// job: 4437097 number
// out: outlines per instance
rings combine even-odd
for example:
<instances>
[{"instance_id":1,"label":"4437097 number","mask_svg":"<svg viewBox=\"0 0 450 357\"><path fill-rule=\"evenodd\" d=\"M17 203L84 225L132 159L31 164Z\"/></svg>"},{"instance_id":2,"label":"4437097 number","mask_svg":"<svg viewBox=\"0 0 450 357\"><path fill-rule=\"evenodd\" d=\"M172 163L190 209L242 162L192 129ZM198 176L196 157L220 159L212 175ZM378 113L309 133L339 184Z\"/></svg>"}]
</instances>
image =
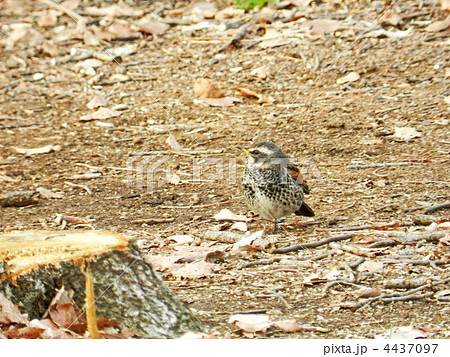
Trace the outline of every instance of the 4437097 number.
<instances>
[{"instance_id":1,"label":"4437097 number","mask_svg":"<svg viewBox=\"0 0 450 357\"><path fill-rule=\"evenodd\" d=\"M414 353L418 354L422 353L427 354L429 353L434 354L439 344L422 344L410 343L408 344L386 344L383 350L388 353L409 354Z\"/></svg>"}]
</instances>

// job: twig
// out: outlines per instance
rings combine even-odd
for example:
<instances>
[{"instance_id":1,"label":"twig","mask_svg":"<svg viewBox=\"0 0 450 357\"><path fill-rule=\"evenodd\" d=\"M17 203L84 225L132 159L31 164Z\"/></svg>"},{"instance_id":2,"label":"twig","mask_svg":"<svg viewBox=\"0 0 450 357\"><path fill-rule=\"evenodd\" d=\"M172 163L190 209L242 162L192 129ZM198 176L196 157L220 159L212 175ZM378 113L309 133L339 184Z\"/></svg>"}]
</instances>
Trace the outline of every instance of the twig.
<instances>
[{"instance_id":1,"label":"twig","mask_svg":"<svg viewBox=\"0 0 450 357\"><path fill-rule=\"evenodd\" d=\"M388 289L409 289L416 288L422 286L428 282L431 279L427 277L418 277L420 278L409 279L405 279L401 278L393 279L385 283L385 287Z\"/></svg>"},{"instance_id":2,"label":"twig","mask_svg":"<svg viewBox=\"0 0 450 357\"><path fill-rule=\"evenodd\" d=\"M360 265L365 262L365 258L363 257L359 257L355 262L348 264L349 268L353 270L357 270L355 269Z\"/></svg>"},{"instance_id":3,"label":"twig","mask_svg":"<svg viewBox=\"0 0 450 357\"><path fill-rule=\"evenodd\" d=\"M146 219L139 219L133 220L129 223L136 224L147 224L151 225L153 224L170 223L175 221L175 218L148 218Z\"/></svg>"},{"instance_id":4,"label":"twig","mask_svg":"<svg viewBox=\"0 0 450 357\"><path fill-rule=\"evenodd\" d=\"M65 181L66 184L73 187L76 187L84 189L89 195L92 195L92 191L90 190L88 186L79 184L77 184L67 181Z\"/></svg>"},{"instance_id":5,"label":"twig","mask_svg":"<svg viewBox=\"0 0 450 357\"><path fill-rule=\"evenodd\" d=\"M421 265L445 265L450 264L450 259L433 260L418 260L406 259L404 260L383 260L382 262L386 264L402 264Z\"/></svg>"},{"instance_id":6,"label":"twig","mask_svg":"<svg viewBox=\"0 0 450 357\"><path fill-rule=\"evenodd\" d=\"M269 265L275 263L273 262L278 262L282 259L278 257L274 257L276 258L266 259L264 259L253 261L246 263L243 264L238 267L238 269L243 269L252 267L260 265Z\"/></svg>"},{"instance_id":7,"label":"twig","mask_svg":"<svg viewBox=\"0 0 450 357\"><path fill-rule=\"evenodd\" d=\"M377 225L373 224L369 224L360 226L344 226L333 228L330 230L337 231L355 231L371 229L374 230L397 227L404 226L408 226L413 225L409 223L391 222L389 223Z\"/></svg>"},{"instance_id":8,"label":"twig","mask_svg":"<svg viewBox=\"0 0 450 357\"><path fill-rule=\"evenodd\" d=\"M418 164L415 162L401 162L397 163L378 163L363 165L351 165L347 166L347 168L354 169L375 168L380 167L391 167L402 166L413 165Z\"/></svg>"},{"instance_id":9,"label":"twig","mask_svg":"<svg viewBox=\"0 0 450 357\"><path fill-rule=\"evenodd\" d=\"M437 204L427 207L425 210L426 213L431 213L437 210L445 208L450 208L450 202L444 202L446 203Z\"/></svg>"},{"instance_id":10,"label":"twig","mask_svg":"<svg viewBox=\"0 0 450 357\"><path fill-rule=\"evenodd\" d=\"M356 287L361 288L361 285L359 285L353 282L341 280L336 280L338 281L333 281L326 284L322 291L322 295L325 296L326 296L329 289L336 285L347 285Z\"/></svg>"},{"instance_id":11,"label":"twig","mask_svg":"<svg viewBox=\"0 0 450 357\"><path fill-rule=\"evenodd\" d=\"M222 46L218 51L218 52L222 52L227 48L231 46L235 46L237 43L239 41L244 38L244 37L251 25L251 23L247 23L245 24L239 28L235 35L231 38L231 40Z\"/></svg>"},{"instance_id":12,"label":"twig","mask_svg":"<svg viewBox=\"0 0 450 357\"><path fill-rule=\"evenodd\" d=\"M354 236L353 232L348 234L326 238L322 240L319 241L300 244L287 247L275 249L272 253L277 254L282 253L293 252L304 249L313 248L314 248L334 242L350 239Z\"/></svg>"},{"instance_id":13,"label":"twig","mask_svg":"<svg viewBox=\"0 0 450 357\"><path fill-rule=\"evenodd\" d=\"M337 252L333 250L316 256L312 256L302 257L298 259L301 261L307 261L305 260L317 261L328 257L336 253Z\"/></svg>"},{"instance_id":14,"label":"twig","mask_svg":"<svg viewBox=\"0 0 450 357\"><path fill-rule=\"evenodd\" d=\"M26 127L38 125L44 125L44 123L42 122L34 122L32 123L20 124L4 125L0 126L0 129L11 129L15 128Z\"/></svg>"},{"instance_id":15,"label":"twig","mask_svg":"<svg viewBox=\"0 0 450 357\"><path fill-rule=\"evenodd\" d=\"M287 23L293 20L295 16L299 10L299 8L295 7L297 8L294 8L291 12L286 18L282 20L283 23Z\"/></svg>"},{"instance_id":16,"label":"twig","mask_svg":"<svg viewBox=\"0 0 450 357\"><path fill-rule=\"evenodd\" d=\"M281 294L274 290L270 289L269 288L269 293L270 293L274 296L278 298L279 300L285 304L288 309L291 309L291 306Z\"/></svg>"},{"instance_id":17,"label":"twig","mask_svg":"<svg viewBox=\"0 0 450 357\"><path fill-rule=\"evenodd\" d=\"M336 243L330 243L330 247L337 250L340 250L356 255L370 258L374 258L375 254L371 252L366 251L358 247L356 247L348 245L340 245Z\"/></svg>"},{"instance_id":18,"label":"twig","mask_svg":"<svg viewBox=\"0 0 450 357\"><path fill-rule=\"evenodd\" d=\"M426 293L418 295L411 295L395 297L387 298L382 298L381 300L386 303L400 301L408 301L425 299L426 298L431 297L435 294L431 292L430 293Z\"/></svg>"},{"instance_id":19,"label":"twig","mask_svg":"<svg viewBox=\"0 0 450 357\"><path fill-rule=\"evenodd\" d=\"M51 62L51 63L56 65L57 64L71 62L76 62L81 61L87 59L93 58L93 54L91 53L85 53L78 55L74 56L72 55L68 55L57 58L52 59Z\"/></svg>"},{"instance_id":20,"label":"twig","mask_svg":"<svg viewBox=\"0 0 450 357\"><path fill-rule=\"evenodd\" d=\"M335 210L334 213L346 210L350 208L354 207L357 202L358 201L355 201L349 205L339 209Z\"/></svg>"}]
</instances>

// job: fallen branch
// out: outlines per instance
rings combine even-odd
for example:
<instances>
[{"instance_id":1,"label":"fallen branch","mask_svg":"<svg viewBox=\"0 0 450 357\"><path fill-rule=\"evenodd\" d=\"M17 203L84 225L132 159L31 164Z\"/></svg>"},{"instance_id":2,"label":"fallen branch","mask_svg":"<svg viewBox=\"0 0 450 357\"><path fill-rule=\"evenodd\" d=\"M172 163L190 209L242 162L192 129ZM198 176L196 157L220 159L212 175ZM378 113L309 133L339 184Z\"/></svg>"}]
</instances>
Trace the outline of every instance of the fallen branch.
<instances>
[{"instance_id":1,"label":"fallen branch","mask_svg":"<svg viewBox=\"0 0 450 357\"><path fill-rule=\"evenodd\" d=\"M375 254L371 252L369 252L361 248L348 245L340 245L336 243L332 243L331 242L330 247L337 250L340 250L356 255L371 258L375 258Z\"/></svg>"},{"instance_id":2,"label":"fallen branch","mask_svg":"<svg viewBox=\"0 0 450 357\"><path fill-rule=\"evenodd\" d=\"M424 240L428 242L433 242L438 243L440 239L446 235L446 232L441 231L429 232L413 232L415 233L397 232L392 231L390 232L385 232L393 238L397 242L405 245L414 244Z\"/></svg>"},{"instance_id":3,"label":"fallen branch","mask_svg":"<svg viewBox=\"0 0 450 357\"><path fill-rule=\"evenodd\" d=\"M418 232L410 233L402 232L386 231L384 232L379 232L379 234L383 233L391 236L392 237L380 238L376 238L376 242L369 245L369 248L377 248L393 246L400 244L407 245L413 245L423 241L437 243L439 243L439 240L444 237L447 233L441 231L433 232Z\"/></svg>"},{"instance_id":4,"label":"fallen branch","mask_svg":"<svg viewBox=\"0 0 450 357\"><path fill-rule=\"evenodd\" d=\"M431 278L425 277L418 277L420 278L409 279L405 279L401 278L397 279L393 279L385 283L385 287L388 289L407 289L416 288L422 286L428 282Z\"/></svg>"},{"instance_id":5,"label":"fallen branch","mask_svg":"<svg viewBox=\"0 0 450 357\"><path fill-rule=\"evenodd\" d=\"M272 253L277 254L283 253L294 252L300 250L311 248L316 248L320 246L328 244L332 242L335 242L350 239L354 236L353 232L348 234L326 238L322 240L314 242L304 243L291 246L282 248L275 249Z\"/></svg>"},{"instance_id":6,"label":"fallen branch","mask_svg":"<svg viewBox=\"0 0 450 357\"><path fill-rule=\"evenodd\" d=\"M450 202L446 202L444 203L438 204L427 207L425 210L426 213L431 213L437 210L445 208L450 208Z\"/></svg>"},{"instance_id":7,"label":"fallen branch","mask_svg":"<svg viewBox=\"0 0 450 357\"><path fill-rule=\"evenodd\" d=\"M377 230L389 228L397 228L405 226L409 226L413 224L411 223L394 222L396 221L377 225L373 224L369 224L358 226L344 226L333 228L330 230L337 231L355 231L371 229L373 230Z\"/></svg>"},{"instance_id":8,"label":"fallen branch","mask_svg":"<svg viewBox=\"0 0 450 357\"><path fill-rule=\"evenodd\" d=\"M248 236L246 235L240 234L232 232L226 231L218 231L206 230L202 236L202 238L207 240L216 241L224 243L228 243L232 244L237 242L246 237Z\"/></svg>"},{"instance_id":9,"label":"fallen branch","mask_svg":"<svg viewBox=\"0 0 450 357\"><path fill-rule=\"evenodd\" d=\"M408 301L425 299L426 298L431 297L435 294L431 292L430 293L426 293L418 295L412 295L396 297L380 299L386 303L400 301Z\"/></svg>"},{"instance_id":10,"label":"fallen branch","mask_svg":"<svg viewBox=\"0 0 450 357\"><path fill-rule=\"evenodd\" d=\"M414 289L401 293L397 292L395 293L383 294L374 298L370 298L355 304L351 304L349 307L353 310L356 310L373 302L380 300L386 303L390 302L399 301L407 301L423 299L434 296L435 292L426 293L418 295L413 295L427 288L433 287L450 282L450 278L448 278L443 280L432 282L422 285Z\"/></svg>"},{"instance_id":11,"label":"fallen branch","mask_svg":"<svg viewBox=\"0 0 450 357\"><path fill-rule=\"evenodd\" d=\"M450 264L450 259L432 260L419 260L405 259L403 260L383 260L382 262L386 264L402 264L421 265L445 265Z\"/></svg>"}]
</instances>

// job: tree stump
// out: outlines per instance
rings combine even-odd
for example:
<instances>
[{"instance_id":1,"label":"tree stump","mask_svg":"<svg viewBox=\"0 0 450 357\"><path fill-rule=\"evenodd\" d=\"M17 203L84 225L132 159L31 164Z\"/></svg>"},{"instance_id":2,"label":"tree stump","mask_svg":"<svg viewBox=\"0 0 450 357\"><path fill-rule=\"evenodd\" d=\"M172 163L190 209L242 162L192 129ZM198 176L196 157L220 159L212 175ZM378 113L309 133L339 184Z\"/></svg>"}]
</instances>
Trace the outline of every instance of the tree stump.
<instances>
[{"instance_id":1,"label":"tree stump","mask_svg":"<svg viewBox=\"0 0 450 357\"><path fill-rule=\"evenodd\" d=\"M96 311L98 316L119 321L123 325L133 330L141 338L175 338L188 331L200 332L204 330L201 323L165 284L141 255L136 245L123 236L109 232L89 231L15 231L0 235L0 291L13 303L22 307L31 318L39 318L44 314L56 292L63 286L74 290L74 299L79 308L83 308L85 301L85 276L83 269L87 264L90 269L94 285Z\"/></svg>"}]
</instances>

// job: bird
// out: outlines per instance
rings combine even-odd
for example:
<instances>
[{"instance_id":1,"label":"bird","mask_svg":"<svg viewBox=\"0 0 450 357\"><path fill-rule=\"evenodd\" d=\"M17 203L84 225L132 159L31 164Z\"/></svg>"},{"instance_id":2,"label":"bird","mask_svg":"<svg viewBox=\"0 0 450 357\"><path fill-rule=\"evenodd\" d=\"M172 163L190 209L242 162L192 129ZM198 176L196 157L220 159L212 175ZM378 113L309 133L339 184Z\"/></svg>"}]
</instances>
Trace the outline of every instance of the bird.
<instances>
[{"instance_id":1,"label":"bird","mask_svg":"<svg viewBox=\"0 0 450 357\"><path fill-rule=\"evenodd\" d=\"M242 146L237 147L247 155L248 161L244 170L241 183L247 203L251 210L258 214L263 218L274 222L274 228L272 233L276 233L278 229L278 223L281 218L294 213L297 215L311 217L316 215L310 206L304 202L304 195L310 193L310 190L303 175L295 164L291 162L282 150L275 143L268 141L262 141L248 147Z\"/></svg>"}]
</instances>

